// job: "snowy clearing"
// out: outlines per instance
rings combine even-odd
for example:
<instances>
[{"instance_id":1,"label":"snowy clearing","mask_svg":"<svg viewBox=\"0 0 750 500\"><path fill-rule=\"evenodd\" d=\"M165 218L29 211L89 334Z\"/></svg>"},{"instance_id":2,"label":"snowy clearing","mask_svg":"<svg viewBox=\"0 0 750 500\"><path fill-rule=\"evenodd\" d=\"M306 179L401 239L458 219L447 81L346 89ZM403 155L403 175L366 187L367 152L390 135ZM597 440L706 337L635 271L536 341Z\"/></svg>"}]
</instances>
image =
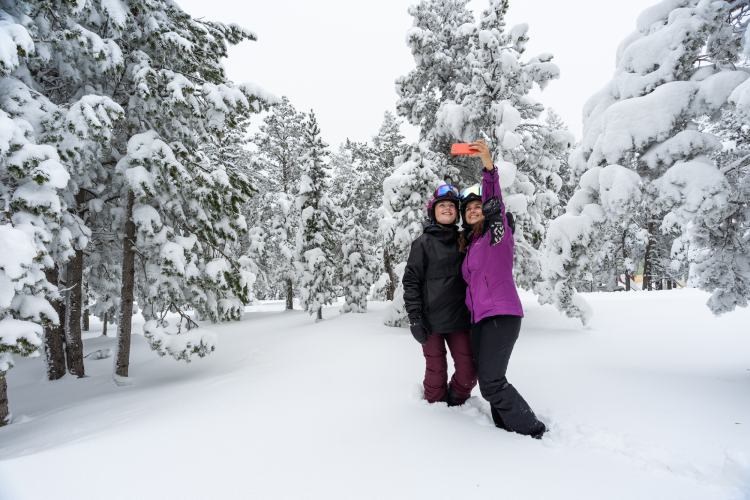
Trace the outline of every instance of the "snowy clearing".
<instances>
[{"instance_id":1,"label":"snowy clearing","mask_svg":"<svg viewBox=\"0 0 750 500\"><path fill-rule=\"evenodd\" d=\"M8 376L13 424L0 429L0 499L5 500L43 499L371 498L646 499L750 499L750 310L739 310L715 319L705 306L707 294L691 290L586 295L595 313L587 330L547 306L539 306L532 295L522 295L527 314L508 375L551 430L541 442L495 429L477 387L464 408L429 405L421 400L422 354L407 330L382 327L385 304L371 304L369 313L338 315L336 307L324 310L325 321L316 324L305 312L283 312L281 302L249 307L242 322L208 327L219 336L216 353L187 365L155 356L141 336L134 337L129 385L114 385L111 359L87 360L87 378L46 381L41 359L20 359ZM114 339L98 337L97 323L85 343L85 353L114 347Z\"/></svg>"}]
</instances>

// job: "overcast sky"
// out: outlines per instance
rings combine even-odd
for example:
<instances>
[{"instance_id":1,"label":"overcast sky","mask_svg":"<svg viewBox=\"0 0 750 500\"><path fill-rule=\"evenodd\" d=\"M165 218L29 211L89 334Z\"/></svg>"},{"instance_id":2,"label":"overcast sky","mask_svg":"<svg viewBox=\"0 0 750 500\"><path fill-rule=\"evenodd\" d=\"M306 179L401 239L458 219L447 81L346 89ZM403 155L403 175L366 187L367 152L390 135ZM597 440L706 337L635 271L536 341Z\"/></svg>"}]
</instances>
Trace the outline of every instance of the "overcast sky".
<instances>
[{"instance_id":1,"label":"overcast sky","mask_svg":"<svg viewBox=\"0 0 750 500\"><path fill-rule=\"evenodd\" d=\"M259 40L234 47L225 63L230 79L236 82L252 82L279 96L287 95L295 107L302 111L315 110L325 139L334 146L348 137L355 140L368 140L378 131L385 110L395 111L396 96L394 80L414 67L413 60L405 41L405 34L413 22L406 9L416 0L353 1L349 0L274 0L270 1L204 0L176 0L191 15L217 21L236 23L255 32ZM581 111L586 99L603 86L613 74L616 48L622 39L634 30L637 15L656 0L578 0L571 2L556 0L511 0L508 24L528 23L530 28L527 56L550 51L561 70L561 79L552 82L538 97L546 106L556 109L578 138L581 131ZM486 6L486 0L471 0L476 14ZM410 138L416 136L412 128L405 131Z\"/></svg>"}]
</instances>

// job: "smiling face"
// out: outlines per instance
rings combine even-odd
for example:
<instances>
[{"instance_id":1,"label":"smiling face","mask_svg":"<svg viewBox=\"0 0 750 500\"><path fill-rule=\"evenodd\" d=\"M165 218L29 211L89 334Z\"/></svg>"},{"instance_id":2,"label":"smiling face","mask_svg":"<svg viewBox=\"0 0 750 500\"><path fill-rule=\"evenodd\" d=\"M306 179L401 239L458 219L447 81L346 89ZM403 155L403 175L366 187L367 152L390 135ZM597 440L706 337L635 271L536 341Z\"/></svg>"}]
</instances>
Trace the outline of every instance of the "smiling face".
<instances>
[{"instance_id":1,"label":"smiling face","mask_svg":"<svg viewBox=\"0 0 750 500\"><path fill-rule=\"evenodd\" d=\"M435 218L438 224L450 225L456 223L457 213L455 203L447 200L441 200L434 206Z\"/></svg>"},{"instance_id":2,"label":"smiling face","mask_svg":"<svg viewBox=\"0 0 750 500\"><path fill-rule=\"evenodd\" d=\"M479 200L475 200L470 202L466 205L465 216L464 214L465 221L468 225L473 226L478 223L483 222L484 216L482 210L482 202Z\"/></svg>"}]
</instances>

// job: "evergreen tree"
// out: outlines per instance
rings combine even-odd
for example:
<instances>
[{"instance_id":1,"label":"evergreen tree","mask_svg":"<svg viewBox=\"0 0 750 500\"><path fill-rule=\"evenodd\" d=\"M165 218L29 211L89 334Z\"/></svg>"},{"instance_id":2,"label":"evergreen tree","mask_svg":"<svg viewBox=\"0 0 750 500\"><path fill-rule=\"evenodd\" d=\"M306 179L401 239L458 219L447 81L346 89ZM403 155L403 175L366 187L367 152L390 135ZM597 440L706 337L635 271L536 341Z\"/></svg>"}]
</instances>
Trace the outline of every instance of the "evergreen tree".
<instances>
[{"instance_id":1,"label":"evergreen tree","mask_svg":"<svg viewBox=\"0 0 750 500\"><path fill-rule=\"evenodd\" d=\"M28 86L28 58L36 49L29 30L22 24L26 19L23 5L3 4L0 8L0 16L4 21L0 27L0 129L4 132L0 140L0 274L0 427L10 420L6 380L6 374L13 365L12 355L30 356L37 355L42 347L48 360L48 377L59 378L64 372L64 359L61 373L59 364L63 354L62 337L43 336L43 327L63 321L49 300L60 299L54 284L49 282L46 272L54 266L54 260L48 247L55 238L57 251L72 255L70 239L63 228L66 207L63 192L70 178L54 147L40 143L42 121L56 111L54 104Z\"/></svg>"},{"instance_id":2,"label":"evergreen tree","mask_svg":"<svg viewBox=\"0 0 750 500\"><path fill-rule=\"evenodd\" d=\"M262 232L269 243L266 247L267 255L264 273L266 283L283 283L283 290L286 300L286 309L291 310L293 306L294 289L296 274L294 267L299 216L295 201L297 194L304 144L303 125L305 118L304 114L297 111L286 97L282 97L280 102L271 107L258 132L251 141L259 148L256 160L258 169L264 173L265 179L261 204L255 208L261 219Z\"/></svg>"},{"instance_id":3,"label":"evergreen tree","mask_svg":"<svg viewBox=\"0 0 750 500\"><path fill-rule=\"evenodd\" d=\"M373 139L373 147L376 164L373 170L373 183L378 189L378 198L383 199L383 184L385 180L393 171L399 159L406 154L407 148L404 137L401 133L399 120L391 112L386 112L380 128L377 134ZM394 268L395 262L393 252L388 240L378 237L377 242L378 253L382 255L382 273L374 288L374 294L386 300L393 300L397 284L397 276ZM372 234L378 234L381 211L372 213L377 219L375 224L370 226Z\"/></svg>"},{"instance_id":4,"label":"evergreen tree","mask_svg":"<svg viewBox=\"0 0 750 500\"><path fill-rule=\"evenodd\" d=\"M574 147L574 137L560 116L551 108L547 108L545 122L546 127L550 134L556 136L558 144L565 143L569 147L564 149L555 148L551 151L551 155L558 164L558 174L561 183L559 189L556 190L559 202L554 208L552 216L545 221L548 228L550 220L564 213L567 202L572 196L579 180L569 163L570 147ZM550 178L548 182L553 183L556 179Z\"/></svg>"},{"instance_id":5,"label":"evergreen tree","mask_svg":"<svg viewBox=\"0 0 750 500\"><path fill-rule=\"evenodd\" d=\"M739 69L747 24L748 2L710 2L687 0L679 3L664 1L644 11L638 19L637 29L619 48L615 76L605 88L589 100L584 110L584 133L582 141L571 156L572 168L584 173L579 188L568 204L567 213L552 223L546 244L549 266L544 270L545 282L540 288L542 301L557 303L570 315L586 319L587 315L572 285L575 276L580 273L582 260L595 260L603 250L604 232L613 226L630 227L633 213L642 213L648 237L644 257L644 279L658 277L659 232L672 238L672 258L690 256L682 251L688 242L693 256L710 238L710 234L725 218L729 200L729 183L710 155L720 145L714 134L698 130L701 120L711 120L720 110L733 104L740 108L750 94L747 72Z\"/></svg>"},{"instance_id":6,"label":"evergreen tree","mask_svg":"<svg viewBox=\"0 0 750 500\"><path fill-rule=\"evenodd\" d=\"M39 87L45 88L58 87L48 93L61 103L58 110L46 124L45 141L55 145L61 157L66 161L71 177L66 194L67 204L70 208L67 217L74 222L68 224L72 233L75 253L70 260L58 262L58 268L64 271L65 286L67 293L65 333L68 370L79 377L84 375L83 350L81 327L84 298L84 275L88 266L85 257L87 248L92 240L92 226L113 219L109 212L114 207L103 200L113 200L117 198L109 188L114 185L114 158L112 154L113 135L116 127L123 117L123 109L107 96L85 95L77 99L76 79L71 79L64 85L45 76L45 65L34 69ZM108 286L95 281L89 284L89 290L97 296L100 286ZM96 79L105 78L112 75L109 71L103 71ZM55 61L55 68L70 61L64 59ZM105 245L99 244L97 250L105 250ZM105 237L100 243L113 240Z\"/></svg>"},{"instance_id":7,"label":"evergreen tree","mask_svg":"<svg viewBox=\"0 0 750 500\"><path fill-rule=\"evenodd\" d=\"M30 73L61 110L46 123L46 138L58 147L62 159L76 164L69 189L71 215L109 237L92 247L105 253L104 262L121 262L117 373L127 375L130 323L135 298L147 320L145 334L156 350L169 343L174 357L182 358L180 343L189 351L203 340L192 334L172 338L171 333L180 332L183 324L194 325L183 309L194 307L199 317L215 320L237 318L248 295L252 266L235 256L247 229L241 209L251 192L247 178L230 164L222 164L212 153L220 144L233 141L232 131L248 112L259 111L260 92L248 86L235 86L226 80L219 60L226 55L227 45L255 37L238 27L191 19L172 2L139 0L126 4L88 0L74 4L62 1L33 4L28 15L40 40ZM77 254L67 269L67 277L76 283L68 314L68 336L78 330L82 279L86 265L82 253L87 235L85 231L75 237ZM106 298L113 286L95 280L88 284L93 296ZM182 319L170 328L166 313L177 312ZM103 275L87 271L94 278ZM121 231L115 239L108 236Z\"/></svg>"},{"instance_id":8,"label":"evergreen tree","mask_svg":"<svg viewBox=\"0 0 750 500\"><path fill-rule=\"evenodd\" d=\"M454 99L458 90L471 82L468 65L472 44L474 16L467 8L468 0L423 0L407 10L413 19L413 25L407 33L407 43L415 60L415 67L408 74L397 79L396 87L399 98L397 105L398 114L406 118L409 123L420 128L420 141L428 140L432 149L438 152L437 139L432 133L436 125L438 109L443 102Z\"/></svg>"},{"instance_id":9,"label":"evergreen tree","mask_svg":"<svg viewBox=\"0 0 750 500\"><path fill-rule=\"evenodd\" d=\"M296 268L298 273L301 306L308 312L316 315L316 320L322 320L322 306L332 303L335 297L333 280L335 269L333 254L335 244L332 225L336 215L334 206L327 193L328 183L328 174L325 161L328 155L327 146L322 139L315 114L312 110L304 124L304 153L302 159L297 201L297 206L300 211L300 229L298 235Z\"/></svg>"},{"instance_id":10,"label":"evergreen tree","mask_svg":"<svg viewBox=\"0 0 750 500\"><path fill-rule=\"evenodd\" d=\"M344 212L341 250L342 260L341 277L345 302L341 309L342 313L352 312L363 313L367 311L367 297L373 280L375 268L375 256L370 245L373 239L371 234L367 231L363 213L355 207L351 207Z\"/></svg>"},{"instance_id":11,"label":"evergreen tree","mask_svg":"<svg viewBox=\"0 0 750 500\"><path fill-rule=\"evenodd\" d=\"M372 169L373 173L373 185L378 186L381 191L383 182L390 174L393 170L397 157L404 155L406 151L406 147L405 138L401 131L401 121L392 113L387 110L384 114L383 121L377 133L373 138L372 143L373 154L377 165Z\"/></svg>"},{"instance_id":12,"label":"evergreen tree","mask_svg":"<svg viewBox=\"0 0 750 500\"><path fill-rule=\"evenodd\" d=\"M730 311L738 306L746 307L750 296L750 213L750 128L749 113L740 109L725 109L720 120L710 126L710 130L723 140L724 148L713 157L728 182L727 205L722 218L717 224L701 235L701 239L685 246L684 251L691 254L688 261L692 262L691 284L699 288L713 291L708 304L712 311L719 313Z\"/></svg>"}]
</instances>

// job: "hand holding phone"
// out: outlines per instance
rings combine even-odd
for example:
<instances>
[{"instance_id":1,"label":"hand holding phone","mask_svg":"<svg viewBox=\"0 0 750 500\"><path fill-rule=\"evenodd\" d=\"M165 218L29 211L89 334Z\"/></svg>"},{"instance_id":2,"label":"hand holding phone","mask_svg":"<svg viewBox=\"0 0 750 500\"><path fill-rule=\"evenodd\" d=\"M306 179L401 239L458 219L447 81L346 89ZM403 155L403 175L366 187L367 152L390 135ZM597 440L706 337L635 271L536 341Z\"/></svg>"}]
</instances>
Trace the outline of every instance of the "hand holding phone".
<instances>
[{"instance_id":1,"label":"hand holding phone","mask_svg":"<svg viewBox=\"0 0 750 500\"><path fill-rule=\"evenodd\" d=\"M456 155L479 156L485 169L492 170L494 167L492 156L486 142L482 140L478 140L471 143L455 143L451 145L451 155Z\"/></svg>"}]
</instances>

